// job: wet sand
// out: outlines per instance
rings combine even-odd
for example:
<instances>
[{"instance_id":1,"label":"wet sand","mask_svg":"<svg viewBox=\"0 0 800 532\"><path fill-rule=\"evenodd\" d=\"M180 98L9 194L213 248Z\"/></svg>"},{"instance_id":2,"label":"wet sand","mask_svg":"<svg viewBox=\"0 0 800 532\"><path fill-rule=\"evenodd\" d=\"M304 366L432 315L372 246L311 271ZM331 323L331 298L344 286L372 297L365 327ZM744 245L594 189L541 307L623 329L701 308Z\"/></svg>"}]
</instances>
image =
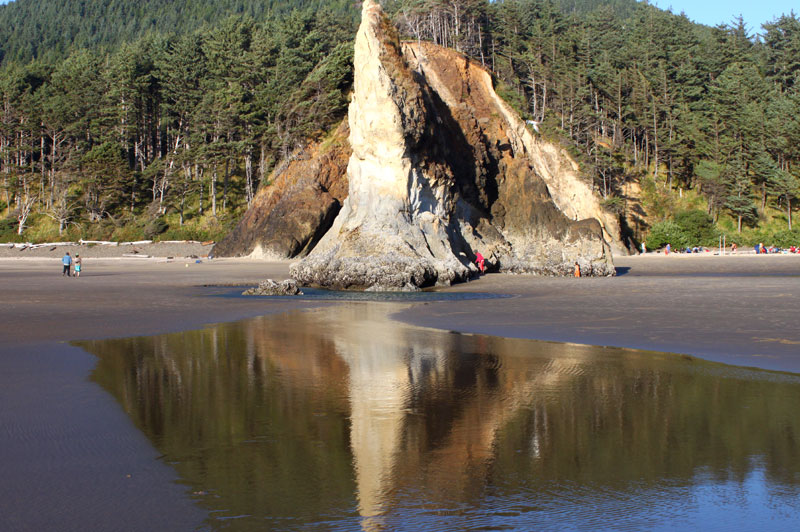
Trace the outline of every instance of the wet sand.
<instances>
[{"instance_id":1,"label":"wet sand","mask_svg":"<svg viewBox=\"0 0 800 532\"><path fill-rule=\"evenodd\" d=\"M107 392L88 380L97 360L83 350L65 343L69 340L150 334L199 327L206 323L231 320L290 309L298 303L212 297L233 289L202 286L211 283L256 283L260 279L289 271L287 265L268 265L246 261L220 262L180 260L169 263L155 259L86 260L81 278L62 278L59 260L0 260L0 477L0 531L168 530L203 530L207 513L198 506L172 467L160 459L151 443Z\"/></svg>"},{"instance_id":2,"label":"wet sand","mask_svg":"<svg viewBox=\"0 0 800 532\"><path fill-rule=\"evenodd\" d=\"M159 460L153 447L108 394L88 380L96 359L65 341L156 334L288 310L336 303L328 301L218 297L236 290L230 285L254 285L263 278L287 278L289 263L270 263L242 260L91 259L85 261L81 278L63 278L56 259L0 260L0 474L0 530L112 530L197 529L206 517L168 464ZM800 335L796 319L800 310L800 256L697 257L652 255L617 259L619 277L599 279L561 279L495 274L448 290L505 294L509 298L418 303L394 316L412 324L462 332L677 352L727 363L800 373Z\"/></svg>"},{"instance_id":3,"label":"wet sand","mask_svg":"<svg viewBox=\"0 0 800 532\"><path fill-rule=\"evenodd\" d=\"M796 325L800 311L800 256L651 256L625 257L614 260L620 275L613 279L539 279L527 276L487 276L479 283L455 287L454 290L479 290L512 295L511 299L480 301L455 310L445 303L431 303L423 308L400 313L397 318L408 323L465 332L605 346L610 346L688 354L719 362L779 371L800 372L800 328Z\"/></svg>"},{"instance_id":4,"label":"wet sand","mask_svg":"<svg viewBox=\"0 0 800 532\"><path fill-rule=\"evenodd\" d=\"M206 324L233 320L305 306L308 302L278 300L221 298L209 297L234 291L233 285L255 285L267 278L283 279L288 276L288 263L270 263L242 260L177 259L170 262L154 259L85 259L80 277L62 277L60 260L0 260L0 339L6 345L46 341L64 341L153 334L177 331Z\"/></svg>"},{"instance_id":5,"label":"wet sand","mask_svg":"<svg viewBox=\"0 0 800 532\"><path fill-rule=\"evenodd\" d=\"M477 290L511 295L509 299L472 302L457 308L448 303L432 303L396 315L406 323L464 332L605 346L611 346L687 354L718 362L764 369L800 373L800 330L797 320L800 315L800 255L757 256L753 255L724 256L649 255L614 259L619 275L614 279L572 278L544 279L527 276L488 275L479 282L453 287L459 291Z\"/></svg>"},{"instance_id":6,"label":"wet sand","mask_svg":"<svg viewBox=\"0 0 800 532\"><path fill-rule=\"evenodd\" d=\"M395 317L412 324L469 333L635 348L689 354L718 361L767 369L800 372L800 329L795 325L800 307L800 256L676 256L652 255L616 258L617 278L545 278L523 275L494 274L446 289L455 292L481 292L511 296L501 300L423 302ZM209 297L234 291L233 285L254 285L266 278L282 279L288 277L289 262L266 262L230 259L165 261L156 259L86 260L81 278L62 278L58 261L52 260L0 260L0 338L5 346L45 341L63 341L161 333L325 303L306 300L281 299L277 300Z\"/></svg>"}]
</instances>

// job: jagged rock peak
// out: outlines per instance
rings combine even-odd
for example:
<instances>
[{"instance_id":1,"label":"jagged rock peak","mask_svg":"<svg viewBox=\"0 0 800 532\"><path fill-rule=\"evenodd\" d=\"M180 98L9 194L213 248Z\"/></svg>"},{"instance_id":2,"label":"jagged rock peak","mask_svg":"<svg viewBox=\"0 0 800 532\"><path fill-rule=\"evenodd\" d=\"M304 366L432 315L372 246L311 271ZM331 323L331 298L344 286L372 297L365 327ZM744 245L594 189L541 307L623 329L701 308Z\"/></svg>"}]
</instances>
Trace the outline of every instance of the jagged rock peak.
<instances>
[{"instance_id":1,"label":"jagged rock peak","mask_svg":"<svg viewBox=\"0 0 800 532\"><path fill-rule=\"evenodd\" d=\"M307 258L292 268L293 275L302 282L342 288L358 288L382 290L411 289L436 283L443 284L465 279L469 275L470 251L451 235L459 233L458 221L454 215L453 187L456 181L448 168L430 157L425 148L432 140L430 97L402 56L400 44L395 31L378 4L367 0L363 6L362 21L356 38L354 60L355 70L353 95L349 110L351 156L348 165L349 194L332 228Z\"/></svg>"},{"instance_id":2,"label":"jagged rock peak","mask_svg":"<svg viewBox=\"0 0 800 532\"><path fill-rule=\"evenodd\" d=\"M575 261L589 275L613 275L610 253L598 220L572 221L558 207L531 157L532 144L526 146L515 129L521 123L495 94L487 73L457 53L431 45L402 48L395 31L377 3L368 0L363 3L362 20L356 39L354 89L348 115L351 153L347 168L349 193L330 230L306 258L291 267L292 276L302 283L331 287L382 290L406 290L464 280L475 272L474 260L478 252L487 257L491 269L559 275L572 273Z\"/></svg>"}]
</instances>

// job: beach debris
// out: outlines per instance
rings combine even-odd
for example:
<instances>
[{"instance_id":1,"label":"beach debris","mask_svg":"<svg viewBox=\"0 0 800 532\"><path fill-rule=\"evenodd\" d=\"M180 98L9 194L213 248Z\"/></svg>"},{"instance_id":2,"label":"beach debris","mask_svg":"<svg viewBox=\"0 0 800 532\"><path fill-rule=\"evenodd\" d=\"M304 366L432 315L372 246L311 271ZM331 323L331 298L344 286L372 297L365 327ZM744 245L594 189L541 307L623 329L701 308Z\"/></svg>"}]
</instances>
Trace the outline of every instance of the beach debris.
<instances>
[{"instance_id":1,"label":"beach debris","mask_svg":"<svg viewBox=\"0 0 800 532\"><path fill-rule=\"evenodd\" d=\"M252 288L244 291L241 295L272 296L284 296L303 295L303 293L294 279L287 279L280 282L277 282L271 279L268 279L259 283L258 287Z\"/></svg>"},{"instance_id":2,"label":"beach debris","mask_svg":"<svg viewBox=\"0 0 800 532\"><path fill-rule=\"evenodd\" d=\"M108 241L92 240L84 240L82 239L78 242L83 245L97 245L118 246L119 242Z\"/></svg>"},{"instance_id":3,"label":"beach debris","mask_svg":"<svg viewBox=\"0 0 800 532\"><path fill-rule=\"evenodd\" d=\"M215 241L211 240L207 241L204 241L200 244L203 246L207 246L215 244Z\"/></svg>"},{"instance_id":4,"label":"beach debris","mask_svg":"<svg viewBox=\"0 0 800 532\"><path fill-rule=\"evenodd\" d=\"M37 249L47 247L53 247L53 250L57 246L75 246L79 244L72 242L46 242L48 243L33 244L29 244L30 249Z\"/></svg>"},{"instance_id":5,"label":"beach debris","mask_svg":"<svg viewBox=\"0 0 800 532\"><path fill-rule=\"evenodd\" d=\"M141 254L137 252L135 253L124 253L123 252L122 257L127 258L151 258L151 256L146 254Z\"/></svg>"}]
</instances>

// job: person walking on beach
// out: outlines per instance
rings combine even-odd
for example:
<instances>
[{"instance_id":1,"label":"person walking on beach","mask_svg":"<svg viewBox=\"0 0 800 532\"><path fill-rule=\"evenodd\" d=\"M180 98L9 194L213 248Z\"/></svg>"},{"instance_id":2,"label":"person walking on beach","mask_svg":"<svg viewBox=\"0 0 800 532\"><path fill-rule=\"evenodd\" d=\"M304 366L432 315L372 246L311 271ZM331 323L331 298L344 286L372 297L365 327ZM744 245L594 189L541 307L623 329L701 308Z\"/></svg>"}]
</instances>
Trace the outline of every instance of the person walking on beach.
<instances>
[{"instance_id":1,"label":"person walking on beach","mask_svg":"<svg viewBox=\"0 0 800 532\"><path fill-rule=\"evenodd\" d=\"M71 276L71 269L72 259L68 251L62 259L62 263L63 267L62 276Z\"/></svg>"},{"instance_id":2,"label":"person walking on beach","mask_svg":"<svg viewBox=\"0 0 800 532\"><path fill-rule=\"evenodd\" d=\"M581 277L581 270L578 262L575 262L574 267L574 277L578 278Z\"/></svg>"},{"instance_id":3,"label":"person walking on beach","mask_svg":"<svg viewBox=\"0 0 800 532\"><path fill-rule=\"evenodd\" d=\"M671 245L668 243L667 242L665 249L665 255L668 255L670 253L671 249Z\"/></svg>"},{"instance_id":4,"label":"person walking on beach","mask_svg":"<svg viewBox=\"0 0 800 532\"><path fill-rule=\"evenodd\" d=\"M79 255L76 254L75 261L74 260L75 268L74 266L75 275L76 277L80 277L81 270L82 264L82 260Z\"/></svg>"}]
</instances>

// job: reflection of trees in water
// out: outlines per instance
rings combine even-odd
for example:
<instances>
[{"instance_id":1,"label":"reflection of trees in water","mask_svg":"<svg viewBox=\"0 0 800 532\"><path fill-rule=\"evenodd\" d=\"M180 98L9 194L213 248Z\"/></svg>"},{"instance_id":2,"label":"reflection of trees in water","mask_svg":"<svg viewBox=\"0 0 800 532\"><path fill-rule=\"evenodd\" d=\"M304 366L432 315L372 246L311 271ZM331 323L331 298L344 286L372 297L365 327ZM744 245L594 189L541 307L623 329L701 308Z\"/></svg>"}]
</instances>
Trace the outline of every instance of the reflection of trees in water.
<instances>
[{"instance_id":1,"label":"reflection of trees in water","mask_svg":"<svg viewBox=\"0 0 800 532\"><path fill-rule=\"evenodd\" d=\"M627 352L623 357L612 351L570 346L575 357L554 357L547 363L548 353L539 354L543 364L538 372L529 360L503 354L519 353L516 340L496 339L498 352L506 365L503 375L521 377L515 387L531 386L524 407L518 409L497 439L495 468L499 477L526 478L531 484L556 480L599 483L617 487L629 481L656 483L664 479L690 481L699 471L723 479L742 480L753 468L754 458L763 464L767 477L774 482L796 484L800 481L800 447L796 438L800 435L800 420L792 413L800 392L800 378L732 368L668 354ZM555 351L561 346L542 343L540 348ZM532 370L540 375L538 379L521 376Z\"/></svg>"},{"instance_id":2,"label":"reflection of trees in water","mask_svg":"<svg viewBox=\"0 0 800 532\"><path fill-rule=\"evenodd\" d=\"M294 516L309 519L352 512L357 504L362 515L381 515L410 498L441 506L479 501L489 486L509 493L524 490L546 497L561 485L587 485L624 490L629 482L656 490L663 480L689 484L699 471L724 479L743 480L758 459L772 481L796 485L800 478L799 425L793 410L800 388L795 377L740 370L674 356L446 333L402 326L386 319L384 306L342 305L326 311L285 314L166 336L83 343L101 359L93 377L116 397L137 424L196 491L212 491L219 499L205 501L214 508L227 508L225 515Z\"/></svg>"},{"instance_id":3,"label":"reflection of trees in water","mask_svg":"<svg viewBox=\"0 0 800 532\"><path fill-rule=\"evenodd\" d=\"M293 331L276 323L272 331L261 331L257 320L156 337L90 342L86 348L101 357L93 378L116 397L135 422L196 492L209 493L202 501L213 509L226 508L219 517L254 514L256 521L263 522L263 516L313 518L333 508L353 507L354 487L352 478L345 377L341 379L343 364L332 354L330 342L315 336L284 341ZM326 387L314 386L314 378L327 378ZM287 354L275 357L269 355L277 350Z\"/></svg>"}]
</instances>

